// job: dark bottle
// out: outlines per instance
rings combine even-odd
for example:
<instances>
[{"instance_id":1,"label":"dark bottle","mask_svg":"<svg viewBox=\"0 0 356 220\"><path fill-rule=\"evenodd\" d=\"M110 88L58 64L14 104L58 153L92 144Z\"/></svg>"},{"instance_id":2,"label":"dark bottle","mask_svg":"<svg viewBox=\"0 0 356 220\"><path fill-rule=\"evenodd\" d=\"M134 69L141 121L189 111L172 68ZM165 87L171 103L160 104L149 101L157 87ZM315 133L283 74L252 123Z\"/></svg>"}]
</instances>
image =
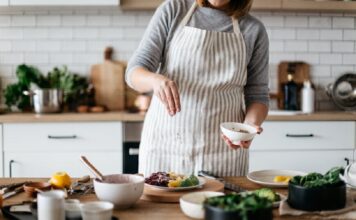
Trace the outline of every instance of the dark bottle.
<instances>
[{"instance_id":1,"label":"dark bottle","mask_svg":"<svg viewBox=\"0 0 356 220\"><path fill-rule=\"evenodd\" d=\"M298 110L298 88L297 84L293 81L293 75L294 74L290 73L288 75L288 84L287 82L284 86L284 109L287 110Z\"/></svg>"}]
</instances>

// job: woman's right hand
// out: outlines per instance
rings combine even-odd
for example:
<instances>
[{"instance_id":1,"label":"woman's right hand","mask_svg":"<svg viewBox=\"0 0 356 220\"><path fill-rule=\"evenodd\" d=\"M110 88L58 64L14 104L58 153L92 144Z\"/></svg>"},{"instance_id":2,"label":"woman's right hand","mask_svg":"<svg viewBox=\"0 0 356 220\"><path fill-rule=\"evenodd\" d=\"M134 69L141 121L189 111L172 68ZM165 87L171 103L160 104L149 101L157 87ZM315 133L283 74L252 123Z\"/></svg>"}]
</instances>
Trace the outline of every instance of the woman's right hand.
<instances>
[{"instance_id":1,"label":"woman's right hand","mask_svg":"<svg viewBox=\"0 0 356 220\"><path fill-rule=\"evenodd\" d=\"M152 87L153 87L154 96L155 95L156 95L166 107L168 112L171 116L174 116L178 111L179 113L181 109L179 91L178 93L178 88L175 82L162 75L155 74Z\"/></svg>"}]
</instances>

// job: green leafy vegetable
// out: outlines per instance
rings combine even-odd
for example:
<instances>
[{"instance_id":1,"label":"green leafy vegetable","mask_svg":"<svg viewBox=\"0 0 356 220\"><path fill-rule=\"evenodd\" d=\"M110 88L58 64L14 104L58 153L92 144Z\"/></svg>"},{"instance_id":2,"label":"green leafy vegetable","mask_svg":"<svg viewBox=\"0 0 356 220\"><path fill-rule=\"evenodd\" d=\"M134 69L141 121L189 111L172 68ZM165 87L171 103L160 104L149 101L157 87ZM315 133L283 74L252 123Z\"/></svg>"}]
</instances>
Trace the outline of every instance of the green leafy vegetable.
<instances>
[{"instance_id":1,"label":"green leafy vegetable","mask_svg":"<svg viewBox=\"0 0 356 220\"><path fill-rule=\"evenodd\" d=\"M199 184L199 180L196 176L192 175L182 181L180 185L180 187L186 187L195 186Z\"/></svg>"},{"instance_id":2,"label":"green leafy vegetable","mask_svg":"<svg viewBox=\"0 0 356 220\"><path fill-rule=\"evenodd\" d=\"M331 169L324 175L323 175L319 173L309 173L308 175L304 176L296 176L292 178L290 182L293 184L302 186L308 188L322 187L329 186L333 186L338 184L343 181L339 177L344 171L345 170L341 167L336 167Z\"/></svg>"},{"instance_id":3,"label":"green leafy vegetable","mask_svg":"<svg viewBox=\"0 0 356 220\"><path fill-rule=\"evenodd\" d=\"M280 196L271 189L267 188L263 188L253 191L253 193L260 197L265 198L267 198L269 201L274 202L280 201Z\"/></svg>"},{"instance_id":4,"label":"green leafy vegetable","mask_svg":"<svg viewBox=\"0 0 356 220\"><path fill-rule=\"evenodd\" d=\"M272 209L272 203L266 198L260 197L254 193L247 193L233 194L235 193L224 196L212 197L207 199L203 204L207 205L220 208L224 210L224 211L239 212L240 216L243 220L248 220L248 213L255 213L260 210Z\"/></svg>"}]
</instances>

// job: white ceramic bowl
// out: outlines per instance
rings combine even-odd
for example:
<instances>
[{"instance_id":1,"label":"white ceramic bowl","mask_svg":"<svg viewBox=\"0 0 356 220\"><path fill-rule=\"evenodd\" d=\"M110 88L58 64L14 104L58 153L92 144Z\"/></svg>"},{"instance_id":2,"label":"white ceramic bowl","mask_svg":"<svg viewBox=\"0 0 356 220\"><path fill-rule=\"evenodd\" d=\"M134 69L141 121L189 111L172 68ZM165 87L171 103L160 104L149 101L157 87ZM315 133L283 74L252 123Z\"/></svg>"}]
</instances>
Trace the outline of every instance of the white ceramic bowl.
<instances>
[{"instance_id":1,"label":"white ceramic bowl","mask_svg":"<svg viewBox=\"0 0 356 220\"><path fill-rule=\"evenodd\" d=\"M203 219L204 217L204 211L203 202L204 202L206 198L225 195L223 194L225 193L219 192L201 191L203 192L198 192L190 193L186 194L180 198L180 207L184 214L191 218L198 219Z\"/></svg>"},{"instance_id":2,"label":"white ceramic bowl","mask_svg":"<svg viewBox=\"0 0 356 220\"><path fill-rule=\"evenodd\" d=\"M111 220L112 218L113 210L114 206L112 203L108 202L97 201L95 202L91 202L85 203L81 205L81 212L83 220Z\"/></svg>"},{"instance_id":3,"label":"white ceramic bowl","mask_svg":"<svg viewBox=\"0 0 356 220\"><path fill-rule=\"evenodd\" d=\"M64 206L65 208L65 214L67 218L80 218L81 216L81 205L79 200L75 199L69 199L65 200Z\"/></svg>"},{"instance_id":4,"label":"white ceramic bowl","mask_svg":"<svg viewBox=\"0 0 356 220\"><path fill-rule=\"evenodd\" d=\"M115 208L120 209L124 209L129 208L134 205L143 194L144 184L144 177L136 175L126 174L117 174L111 175L104 176L104 182L101 182L95 178L94 182L94 186L95 192L97 196L100 200L105 201L112 202L115 206Z\"/></svg>"},{"instance_id":5,"label":"white ceramic bowl","mask_svg":"<svg viewBox=\"0 0 356 220\"><path fill-rule=\"evenodd\" d=\"M257 133L257 129L251 125L233 122L225 122L220 124L220 128L222 133L234 144L238 144L239 141L248 141L253 139ZM249 133L240 132L238 131L243 130L248 132Z\"/></svg>"}]
</instances>

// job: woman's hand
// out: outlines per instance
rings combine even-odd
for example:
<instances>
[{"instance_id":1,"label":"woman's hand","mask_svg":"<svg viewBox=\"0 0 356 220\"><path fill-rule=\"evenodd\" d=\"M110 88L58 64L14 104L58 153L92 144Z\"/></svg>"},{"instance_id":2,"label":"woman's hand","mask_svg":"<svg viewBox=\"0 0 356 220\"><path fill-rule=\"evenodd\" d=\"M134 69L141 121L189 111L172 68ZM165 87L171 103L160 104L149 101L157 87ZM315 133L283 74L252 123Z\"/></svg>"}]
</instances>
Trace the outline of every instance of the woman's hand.
<instances>
[{"instance_id":1,"label":"woman's hand","mask_svg":"<svg viewBox=\"0 0 356 220\"><path fill-rule=\"evenodd\" d=\"M178 93L178 88L175 82L162 75L155 74L152 87L153 87L154 96L155 95L156 95L166 107L168 112L171 116L174 116L178 111L179 113L181 109L179 91Z\"/></svg>"},{"instance_id":2,"label":"woman's hand","mask_svg":"<svg viewBox=\"0 0 356 220\"><path fill-rule=\"evenodd\" d=\"M237 144L233 144L226 136L222 134L223 135L221 135L227 145L231 148L235 150L239 149L240 148L248 149L250 146L252 142L252 140L248 141L241 141ZM259 126L255 126L257 130L257 134L259 134L263 132L263 128Z\"/></svg>"}]
</instances>

